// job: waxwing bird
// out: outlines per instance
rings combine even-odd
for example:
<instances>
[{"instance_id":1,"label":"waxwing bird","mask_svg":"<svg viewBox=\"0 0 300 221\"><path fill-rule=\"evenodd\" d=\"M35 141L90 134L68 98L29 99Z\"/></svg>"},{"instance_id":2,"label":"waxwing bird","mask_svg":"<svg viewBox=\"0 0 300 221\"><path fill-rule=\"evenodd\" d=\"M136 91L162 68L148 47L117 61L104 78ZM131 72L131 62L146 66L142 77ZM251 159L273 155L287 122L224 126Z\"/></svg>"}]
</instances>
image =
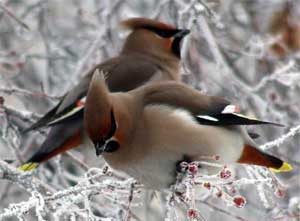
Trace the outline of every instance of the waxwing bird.
<instances>
[{"instance_id":1,"label":"waxwing bird","mask_svg":"<svg viewBox=\"0 0 300 221\"><path fill-rule=\"evenodd\" d=\"M236 162L240 163L258 165L272 168L276 171L291 171L291 166L279 159L269 155L257 149L255 144L242 125L263 124L278 125L278 124L246 117L237 112L237 108L221 97L203 95L198 91L182 83L171 81L144 86L128 92L111 93L106 84L103 75L96 71L90 85L86 100L84 115L84 122L87 133L94 145L97 155L102 154L105 160L112 168L123 171L136 179L148 187L154 189L166 188L175 181L177 164L182 161L194 161L201 160L201 156L213 156L217 154L220 158L219 163L227 164Z\"/></svg>"},{"instance_id":2,"label":"waxwing bird","mask_svg":"<svg viewBox=\"0 0 300 221\"><path fill-rule=\"evenodd\" d=\"M189 30L179 29L171 25L165 24L154 20L143 18L133 18L122 22L121 25L125 28L131 31L125 42L119 56L110 59L94 67L105 72L107 84L109 88L112 92L123 92L131 90L142 85L162 81L179 81L181 77L179 72L180 60L180 43L184 37L189 33ZM82 79L80 83L67 93L59 103L43 117L29 128L25 132L47 126L51 126L51 129L46 139L39 149L20 169L26 171L35 168L39 163L47 160L54 156L77 146L83 142L83 112L85 99L92 75L95 69L93 69Z\"/></svg>"}]
</instances>

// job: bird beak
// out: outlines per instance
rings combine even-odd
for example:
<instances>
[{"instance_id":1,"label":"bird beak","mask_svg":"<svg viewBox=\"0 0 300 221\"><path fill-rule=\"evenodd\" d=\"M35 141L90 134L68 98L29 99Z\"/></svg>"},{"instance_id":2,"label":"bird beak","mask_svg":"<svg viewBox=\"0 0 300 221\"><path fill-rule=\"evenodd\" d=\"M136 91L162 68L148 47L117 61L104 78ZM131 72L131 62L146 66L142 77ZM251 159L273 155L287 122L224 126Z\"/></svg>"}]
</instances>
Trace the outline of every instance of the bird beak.
<instances>
[{"instance_id":1,"label":"bird beak","mask_svg":"<svg viewBox=\"0 0 300 221\"><path fill-rule=\"evenodd\" d=\"M179 31L173 36L172 49L173 53L180 59L181 55L180 57L180 44L182 40L186 35L190 33L190 30L186 29L180 29L176 30Z\"/></svg>"},{"instance_id":2,"label":"bird beak","mask_svg":"<svg viewBox=\"0 0 300 221\"><path fill-rule=\"evenodd\" d=\"M178 32L172 37L176 38L181 39L190 33L190 30L186 29L178 29Z\"/></svg>"},{"instance_id":3,"label":"bird beak","mask_svg":"<svg viewBox=\"0 0 300 221\"><path fill-rule=\"evenodd\" d=\"M95 149L97 157L103 153L105 149L105 147L104 142L98 142L94 144Z\"/></svg>"}]
</instances>

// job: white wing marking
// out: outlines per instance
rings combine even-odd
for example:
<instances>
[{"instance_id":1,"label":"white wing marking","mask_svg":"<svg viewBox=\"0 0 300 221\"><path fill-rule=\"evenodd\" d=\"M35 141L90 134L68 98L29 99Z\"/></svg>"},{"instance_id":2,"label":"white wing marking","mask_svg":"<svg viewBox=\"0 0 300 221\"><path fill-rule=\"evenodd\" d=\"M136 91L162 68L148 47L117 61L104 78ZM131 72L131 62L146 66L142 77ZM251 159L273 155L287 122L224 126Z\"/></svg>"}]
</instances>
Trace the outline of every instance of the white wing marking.
<instances>
[{"instance_id":1,"label":"white wing marking","mask_svg":"<svg viewBox=\"0 0 300 221\"><path fill-rule=\"evenodd\" d=\"M71 116L76 113L82 109L83 109L85 101L86 101L86 97L83 97L79 102L78 100L79 105L74 108L70 111L56 119L48 123L47 126L50 126Z\"/></svg>"},{"instance_id":2,"label":"white wing marking","mask_svg":"<svg viewBox=\"0 0 300 221\"><path fill-rule=\"evenodd\" d=\"M207 120L216 122L219 121L218 119L207 115L199 115L196 117L201 118Z\"/></svg>"}]
</instances>

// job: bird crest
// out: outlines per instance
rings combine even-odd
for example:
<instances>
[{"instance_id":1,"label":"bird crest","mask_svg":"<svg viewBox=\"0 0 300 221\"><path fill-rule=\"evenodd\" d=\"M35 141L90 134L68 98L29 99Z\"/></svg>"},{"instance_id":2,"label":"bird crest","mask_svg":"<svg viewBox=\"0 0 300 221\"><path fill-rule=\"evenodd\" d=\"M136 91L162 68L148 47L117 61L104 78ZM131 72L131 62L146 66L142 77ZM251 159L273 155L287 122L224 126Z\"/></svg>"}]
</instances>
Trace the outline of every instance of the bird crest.
<instances>
[{"instance_id":1,"label":"bird crest","mask_svg":"<svg viewBox=\"0 0 300 221\"><path fill-rule=\"evenodd\" d=\"M146 18L141 18L137 17L135 18L131 18L121 22L120 25L125 29L133 30L145 28L143 29L151 29L170 30L174 30L178 29L174 26L167 24L154 20Z\"/></svg>"}]
</instances>

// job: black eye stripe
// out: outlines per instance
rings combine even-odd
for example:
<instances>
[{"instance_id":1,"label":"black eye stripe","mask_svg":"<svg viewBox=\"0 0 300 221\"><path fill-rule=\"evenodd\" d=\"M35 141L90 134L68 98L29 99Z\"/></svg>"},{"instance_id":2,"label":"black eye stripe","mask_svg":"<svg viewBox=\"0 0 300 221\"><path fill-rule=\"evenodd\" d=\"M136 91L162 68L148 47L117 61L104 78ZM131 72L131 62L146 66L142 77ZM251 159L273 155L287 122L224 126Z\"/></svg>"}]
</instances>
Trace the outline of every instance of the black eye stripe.
<instances>
[{"instance_id":1,"label":"black eye stripe","mask_svg":"<svg viewBox=\"0 0 300 221\"><path fill-rule=\"evenodd\" d=\"M181 30L174 29L176 30L168 30L162 29L151 27L146 27L144 28L153 32L161 37L166 38L170 38L172 37L180 31Z\"/></svg>"},{"instance_id":2,"label":"black eye stripe","mask_svg":"<svg viewBox=\"0 0 300 221\"><path fill-rule=\"evenodd\" d=\"M175 38L172 44L172 50L175 55L179 58L180 58L180 45L181 39L179 38Z\"/></svg>"},{"instance_id":3,"label":"black eye stripe","mask_svg":"<svg viewBox=\"0 0 300 221\"><path fill-rule=\"evenodd\" d=\"M101 139L94 142L94 148L95 146L97 156L101 154L103 151L108 152L112 152L118 149L120 145L119 144L117 141L111 140L110 140L114 135L117 129L117 124L114 115L113 111L111 111L111 126L110 130L106 136Z\"/></svg>"},{"instance_id":4,"label":"black eye stripe","mask_svg":"<svg viewBox=\"0 0 300 221\"><path fill-rule=\"evenodd\" d=\"M104 137L104 140L107 140L111 138L115 133L117 128L117 126L114 115L113 111L111 111L111 127L109 133L108 132L107 136Z\"/></svg>"},{"instance_id":5,"label":"black eye stripe","mask_svg":"<svg viewBox=\"0 0 300 221\"><path fill-rule=\"evenodd\" d=\"M158 30L154 32L161 37L165 38L169 38L173 36L173 34L171 33L169 33L165 31L161 30Z\"/></svg>"}]
</instances>

